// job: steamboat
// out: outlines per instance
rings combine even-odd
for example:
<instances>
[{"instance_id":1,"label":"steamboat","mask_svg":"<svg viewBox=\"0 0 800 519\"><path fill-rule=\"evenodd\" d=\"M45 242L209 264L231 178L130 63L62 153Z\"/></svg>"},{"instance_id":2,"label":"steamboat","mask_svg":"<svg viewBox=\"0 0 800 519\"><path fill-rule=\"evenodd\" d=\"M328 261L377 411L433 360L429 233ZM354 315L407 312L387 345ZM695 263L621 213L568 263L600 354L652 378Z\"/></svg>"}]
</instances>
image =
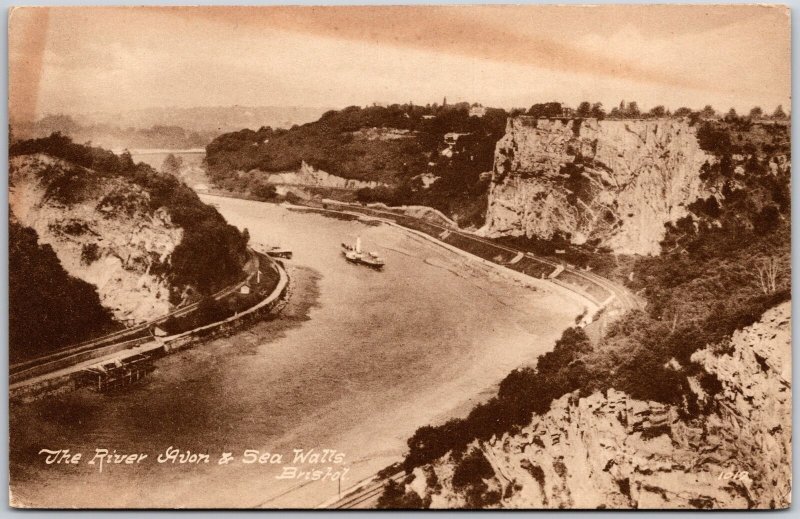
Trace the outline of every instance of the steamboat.
<instances>
[{"instance_id":1,"label":"steamboat","mask_svg":"<svg viewBox=\"0 0 800 519\"><path fill-rule=\"evenodd\" d=\"M364 265L377 270L381 270L385 264L384 260L374 252L368 252L362 251L360 238L357 238L354 246L342 242L342 252L346 260L352 263Z\"/></svg>"}]
</instances>

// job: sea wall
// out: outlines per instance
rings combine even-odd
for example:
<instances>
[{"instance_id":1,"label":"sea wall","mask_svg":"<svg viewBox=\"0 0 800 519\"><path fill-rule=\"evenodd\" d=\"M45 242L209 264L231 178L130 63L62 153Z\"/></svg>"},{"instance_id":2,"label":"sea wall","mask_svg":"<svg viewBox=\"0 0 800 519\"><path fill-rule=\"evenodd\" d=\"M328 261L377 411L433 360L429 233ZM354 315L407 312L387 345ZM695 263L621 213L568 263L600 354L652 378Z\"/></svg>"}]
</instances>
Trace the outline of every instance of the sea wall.
<instances>
[{"instance_id":1,"label":"sea wall","mask_svg":"<svg viewBox=\"0 0 800 519\"><path fill-rule=\"evenodd\" d=\"M290 279L283 264L277 260L269 259L270 265L279 275L276 285L269 295L252 307L233 316L177 335L160 338L154 341L150 339L136 339L119 343L88 352L79 359L71 359L70 365L113 353L135 348L137 352L146 353L154 358L189 348L220 337L229 336L242 328L262 319L282 305L290 295ZM81 371L71 371L57 377L40 376L31 381L23 381L10 386L9 397L12 401L27 402L51 395L73 390L81 387Z\"/></svg>"}]
</instances>

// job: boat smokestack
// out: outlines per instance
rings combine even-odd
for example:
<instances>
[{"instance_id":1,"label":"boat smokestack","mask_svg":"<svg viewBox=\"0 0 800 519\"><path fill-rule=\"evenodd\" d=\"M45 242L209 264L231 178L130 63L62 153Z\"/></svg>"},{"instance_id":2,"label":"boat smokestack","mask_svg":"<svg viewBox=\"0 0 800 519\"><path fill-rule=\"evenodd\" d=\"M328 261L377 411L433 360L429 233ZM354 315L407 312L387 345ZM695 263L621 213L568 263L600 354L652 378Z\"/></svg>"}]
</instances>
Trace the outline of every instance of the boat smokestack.
<instances>
[{"instance_id":1,"label":"boat smokestack","mask_svg":"<svg viewBox=\"0 0 800 519\"><path fill-rule=\"evenodd\" d=\"M356 242L356 252L360 253L361 251L361 242L360 237L357 237Z\"/></svg>"}]
</instances>

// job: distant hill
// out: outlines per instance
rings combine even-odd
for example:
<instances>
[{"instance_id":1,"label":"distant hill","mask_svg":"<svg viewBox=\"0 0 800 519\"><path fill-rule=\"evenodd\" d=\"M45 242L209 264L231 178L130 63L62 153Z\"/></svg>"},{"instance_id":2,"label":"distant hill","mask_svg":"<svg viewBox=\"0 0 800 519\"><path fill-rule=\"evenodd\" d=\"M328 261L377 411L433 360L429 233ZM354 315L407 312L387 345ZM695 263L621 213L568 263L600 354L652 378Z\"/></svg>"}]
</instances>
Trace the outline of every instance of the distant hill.
<instances>
[{"instance_id":1,"label":"distant hill","mask_svg":"<svg viewBox=\"0 0 800 519\"><path fill-rule=\"evenodd\" d=\"M22 121L12 119L13 136L18 139L42 138L57 132L70 137L76 142L88 142L109 149L176 149L203 148L219 134L243 128L257 128L265 124L277 128L287 128L315 120L324 112L325 108L285 107L231 107L159 108L111 113L69 114L55 114L47 115L36 121Z\"/></svg>"},{"instance_id":2,"label":"distant hill","mask_svg":"<svg viewBox=\"0 0 800 519\"><path fill-rule=\"evenodd\" d=\"M479 225L483 218L488 180L481 173L491 172L496 142L504 133L508 114L502 110L460 104L437 106L396 105L347 108L322 114L319 120L286 130L263 126L257 132L249 129L221 135L207 146L207 160L210 177L217 186L237 192L257 193L273 173L299 171L304 163L314 168L345 179L385 184L389 187L360 189L357 194L359 200L366 202L384 202L391 205L412 204L428 205L440 210L463 225ZM325 193L334 197L338 193Z\"/></svg>"},{"instance_id":3,"label":"distant hill","mask_svg":"<svg viewBox=\"0 0 800 519\"><path fill-rule=\"evenodd\" d=\"M178 126L197 132L208 132L217 134L247 128L256 128L266 125L274 127L289 128L296 124L303 124L318 119L328 108L323 107L237 106L221 106L217 107L195 107L185 108L163 107L124 111L115 113L91 113L72 116L82 125L96 124L115 125L121 127L148 128L154 126Z\"/></svg>"},{"instance_id":4,"label":"distant hill","mask_svg":"<svg viewBox=\"0 0 800 519\"><path fill-rule=\"evenodd\" d=\"M12 121L12 133L15 140L23 139L44 138L54 133L59 133L69 137L76 142L87 143L113 149L177 149L202 148L216 136L217 132L198 132L174 125L156 125L142 128L126 127L107 123L82 125L68 115L49 115L35 122L26 124Z\"/></svg>"}]
</instances>

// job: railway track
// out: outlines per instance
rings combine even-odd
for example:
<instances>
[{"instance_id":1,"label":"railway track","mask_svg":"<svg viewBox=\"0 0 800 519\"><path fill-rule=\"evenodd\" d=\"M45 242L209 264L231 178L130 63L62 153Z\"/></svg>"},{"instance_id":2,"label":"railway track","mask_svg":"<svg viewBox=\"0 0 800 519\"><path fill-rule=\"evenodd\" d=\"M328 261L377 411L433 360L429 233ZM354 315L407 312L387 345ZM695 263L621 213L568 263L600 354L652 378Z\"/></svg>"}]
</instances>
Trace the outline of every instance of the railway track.
<instances>
[{"instance_id":1,"label":"railway track","mask_svg":"<svg viewBox=\"0 0 800 519\"><path fill-rule=\"evenodd\" d=\"M332 505L324 507L327 509L340 509L375 508L374 504L377 504L377 500L382 494L386 483L390 480L400 483L405 477L405 475L402 471L396 473L385 479L379 479L362 488L356 490L346 494Z\"/></svg>"},{"instance_id":2,"label":"railway track","mask_svg":"<svg viewBox=\"0 0 800 519\"><path fill-rule=\"evenodd\" d=\"M161 324L170 318L182 317L196 310L201 305L199 301L175 310L156 319L94 339L66 347L49 354L32 359L12 364L9 368L9 384L14 384L35 376L85 360L86 356L99 351L122 347L131 347L152 338L149 332L150 327ZM239 290L255 273L258 269L258 259L255 252L251 251L251 258L245 267L249 272L246 278L213 294L214 299L220 300Z\"/></svg>"}]
</instances>

